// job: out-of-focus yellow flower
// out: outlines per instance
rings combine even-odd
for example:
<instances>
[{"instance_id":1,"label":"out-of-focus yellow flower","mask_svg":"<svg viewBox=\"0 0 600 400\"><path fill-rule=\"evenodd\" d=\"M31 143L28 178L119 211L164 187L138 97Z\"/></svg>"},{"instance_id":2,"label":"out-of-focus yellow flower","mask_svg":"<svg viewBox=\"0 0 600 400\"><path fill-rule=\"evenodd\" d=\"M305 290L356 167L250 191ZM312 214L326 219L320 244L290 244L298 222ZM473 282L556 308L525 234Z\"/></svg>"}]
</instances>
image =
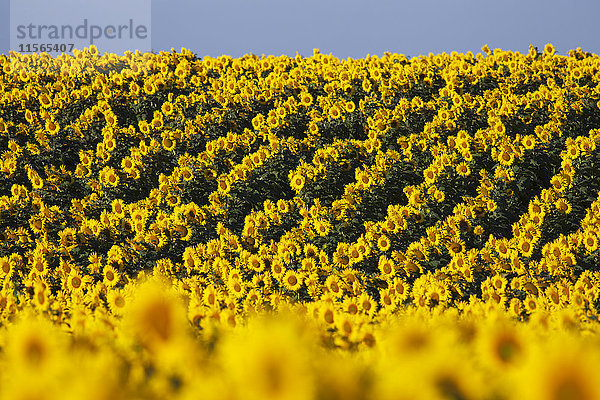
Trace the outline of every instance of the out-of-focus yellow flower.
<instances>
[{"instance_id":1,"label":"out-of-focus yellow flower","mask_svg":"<svg viewBox=\"0 0 600 400\"><path fill-rule=\"evenodd\" d=\"M24 312L20 320L9 328L7 340L9 346L5 348L6 356L11 362L12 368L28 372L29 378L43 379L43 376L51 377L53 373L59 373L60 365L67 351L66 349L67 339L66 335L45 318L36 315L31 311Z\"/></svg>"},{"instance_id":2,"label":"out-of-focus yellow flower","mask_svg":"<svg viewBox=\"0 0 600 400\"><path fill-rule=\"evenodd\" d=\"M517 373L518 380L514 389L515 396L524 398L532 396L539 399L566 398L594 399L600 397L600 392L595 382L594 367L598 362L598 353L586 351L586 347L564 333L557 333L549 340L532 348L536 352Z\"/></svg>"},{"instance_id":3,"label":"out-of-focus yellow flower","mask_svg":"<svg viewBox=\"0 0 600 400\"><path fill-rule=\"evenodd\" d=\"M219 358L226 369L228 378L234 383L229 388L235 396L249 399L302 399L313 398L315 391L313 373L310 366L309 354L311 354L311 342L304 337L298 324L283 315L278 318L264 318L253 320L249 326L225 338L219 350ZM301 347L305 351L298 351ZM252 364L252 368L247 367Z\"/></svg>"},{"instance_id":4,"label":"out-of-focus yellow flower","mask_svg":"<svg viewBox=\"0 0 600 400\"><path fill-rule=\"evenodd\" d=\"M165 283L161 282L158 277L143 283L137 288L131 302L127 302L124 314L126 328L145 346L152 351L161 351L183 339L187 334L187 322L186 313L183 305L172 291L165 287Z\"/></svg>"}]
</instances>

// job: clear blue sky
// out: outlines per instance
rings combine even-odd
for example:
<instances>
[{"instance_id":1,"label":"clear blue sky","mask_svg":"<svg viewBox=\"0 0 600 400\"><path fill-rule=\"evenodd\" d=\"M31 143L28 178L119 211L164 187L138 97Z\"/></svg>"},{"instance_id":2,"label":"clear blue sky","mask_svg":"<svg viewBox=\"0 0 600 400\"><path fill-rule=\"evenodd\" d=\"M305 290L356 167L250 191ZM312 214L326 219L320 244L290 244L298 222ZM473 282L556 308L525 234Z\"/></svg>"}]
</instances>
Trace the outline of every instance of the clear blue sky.
<instances>
[{"instance_id":1,"label":"clear blue sky","mask_svg":"<svg viewBox=\"0 0 600 400\"><path fill-rule=\"evenodd\" d=\"M310 56L314 47L340 58L360 58L368 54L382 54L387 51L413 56L430 53L478 51L486 43L492 48L526 52L530 42L540 49L548 42L553 43L558 53L562 54L577 47L596 54L600 54L600 0L507 0L497 1L475 0L422 0L400 1L385 0L342 1L320 0L216 0L210 1L152 0L152 23L151 28L152 48L155 52L186 47L201 57L227 54L237 58L247 53L295 56L297 51L304 56ZM10 45L9 0L0 0L0 53L7 54Z\"/></svg>"}]
</instances>

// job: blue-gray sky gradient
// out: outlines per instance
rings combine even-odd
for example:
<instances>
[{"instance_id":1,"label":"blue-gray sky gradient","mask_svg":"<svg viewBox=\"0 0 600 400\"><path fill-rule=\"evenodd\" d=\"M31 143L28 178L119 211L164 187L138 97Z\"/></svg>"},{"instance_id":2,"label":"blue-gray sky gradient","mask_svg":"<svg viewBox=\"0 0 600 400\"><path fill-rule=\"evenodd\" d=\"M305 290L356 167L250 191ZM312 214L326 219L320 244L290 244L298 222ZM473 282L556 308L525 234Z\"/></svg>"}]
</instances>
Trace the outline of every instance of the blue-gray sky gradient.
<instances>
[{"instance_id":1,"label":"blue-gray sky gradient","mask_svg":"<svg viewBox=\"0 0 600 400\"><path fill-rule=\"evenodd\" d=\"M295 56L296 52L310 57L313 48L319 48L322 53L330 53L340 58L361 58L369 54L381 55L386 51L413 56L431 53L472 51L476 54L485 43L492 48L526 52L530 42L541 50L547 42L553 43L558 53L563 54L579 46L586 51L598 54L600 50L600 28L596 21L600 14L600 3L596 0L508 0L498 1L476 0L421 0L403 1L381 0L360 1L302 0L222 0L216 1L152 0L152 47L154 51L188 48L201 57L208 55L214 57L226 54L237 58L247 53ZM9 0L0 0L0 53L7 54L9 49Z\"/></svg>"}]
</instances>

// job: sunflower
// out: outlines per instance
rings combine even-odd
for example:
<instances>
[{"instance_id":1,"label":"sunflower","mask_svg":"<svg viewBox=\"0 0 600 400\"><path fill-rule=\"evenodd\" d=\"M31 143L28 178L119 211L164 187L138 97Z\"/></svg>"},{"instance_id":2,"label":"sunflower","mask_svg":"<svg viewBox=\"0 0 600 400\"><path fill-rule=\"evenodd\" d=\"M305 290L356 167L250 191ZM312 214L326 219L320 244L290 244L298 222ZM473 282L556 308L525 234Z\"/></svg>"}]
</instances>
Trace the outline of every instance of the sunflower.
<instances>
[{"instance_id":1,"label":"sunflower","mask_svg":"<svg viewBox=\"0 0 600 400\"><path fill-rule=\"evenodd\" d=\"M506 151L507 150L503 150L499 153L498 160L502 165L506 166L510 166L513 164L514 160L514 153Z\"/></svg>"},{"instance_id":2,"label":"sunflower","mask_svg":"<svg viewBox=\"0 0 600 400\"><path fill-rule=\"evenodd\" d=\"M569 214L572 210L572 205L564 198L558 198L554 203L555 206L558 211L564 214Z\"/></svg>"},{"instance_id":3,"label":"sunflower","mask_svg":"<svg viewBox=\"0 0 600 400\"><path fill-rule=\"evenodd\" d=\"M389 238L385 235L381 235L377 240L377 245L380 251L385 252L389 250L391 246L391 242Z\"/></svg>"},{"instance_id":4,"label":"sunflower","mask_svg":"<svg viewBox=\"0 0 600 400\"><path fill-rule=\"evenodd\" d=\"M430 166L423 171L424 177L427 184L433 184L437 178L437 177L439 173L438 168L434 166Z\"/></svg>"},{"instance_id":5,"label":"sunflower","mask_svg":"<svg viewBox=\"0 0 600 400\"><path fill-rule=\"evenodd\" d=\"M165 135L162 140L162 144L163 148L167 151L171 151L175 149L176 143L176 141L172 139L169 135Z\"/></svg>"},{"instance_id":6,"label":"sunflower","mask_svg":"<svg viewBox=\"0 0 600 400\"><path fill-rule=\"evenodd\" d=\"M350 100L345 103L345 109L347 113L353 113L356 108L356 104L352 101Z\"/></svg>"},{"instance_id":7,"label":"sunflower","mask_svg":"<svg viewBox=\"0 0 600 400\"><path fill-rule=\"evenodd\" d=\"M351 262L354 263L360 262L362 258L362 256L356 245L357 244L351 244L348 250L348 256Z\"/></svg>"},{"instance_id":8,"label":"sunflower","mask_svg":"<svg viewBox=\"0 0 600 400\"><path fill-rule=\"evenodd\" d=\"M420 190L413 190L409 197L409 205L413 207L418 208L427 201L424 199L422 194Z\"/></svg>"},{"instance_id":9,"label":"sunflower","mask_svg":"<svg viewBox=\"0 0 600 400\"><path fill-rule=\"evenodd\" d=\"M192 180L194 177L194 175L190 167L183 167L180 172L184 180L188 182Z\"/></svg>"},{"instance_id":10,"label":"sunflower","mask_svg":"<svg viewBox=\"0 0 600 400\"><path fill-rule=\"evenodd\" d=\"M333 297L337 299L343 295L342 283L340 279L337 275L329 275L325 281L325 285L328 291Z\"/></svg>"},{"instance_id":11,"label":"sunflower","mask_svg":"<svg viewBox=\"0 0 600 400\"><path fill-rule=\"evenodd\" d=\"M301 191L304 186L306 181L305 177L301 174L300 173L296 173L292 175L290 182L290 184L291 188L297 193Z\"/></svg>"},{"instance_id":12,"label":"sunflower","mask_svg":"<svg viewBox=\"0 0 600 400\"><path fill-rule=\"evenodd\" d=\"M374 315L377 309L377 303L373 300L374 299L370 296L365 292L364 292L359 296L358 300L359 310L365 313L370 316Z\"/></svg>"},{"instance_id":13,"label":"sunflower","mask_svg":"<svg viewBox=\"0 0 600 400\"><path fill-rule=\"evenodd\" d=\"M521 143L526 150L532 150L534 149L536 144L536 140L535 136L531 135L527 135L523 137Z\"/></svg>"},{"instance_id":14,"label":"sunflower","mask_svg":"<svg viewBox=\"0 0 600 400\"><path fill-rule=\"evenodd\" d=\"M286 289L293 291L297 291L302 285L303 276L301 274L296 271L292 270L288 270L285 274L283 279L283 283Z\"/></svg>"},{"instance_id":15,"label":"sunflower","mask_svg":"<svg viewBox=\"0 0 600 400\"><path fill-rule=\"evenodd\" d=\"M389 259L384 255L381 255L379 259L378 266L380 272L383 279L387 279L392 278L395 274L395 266L393 260Z\"/></svg>"},{"instance_id":16,"label":"sunflower","mask_svg":"<svg viewBox=\"0 0 600 400\"><path fill-rule=\"evenodd\" d=\"M591 231L587 231L584 235L583 242L587 252L591 253L597 250L598 248L598 239L595 233Z\"/></svg>"},{"instance_id":17,"label":"sunflower","mask_svg":"<svg viewBox=\"0 0 600 400\"><path fill-rule=\"evenodd\" d=\"M82 274L73 268L69 274L66 278L66 286L70 292L75 293L79 293L83 294L84 289L92 282L92 277L88 275L82 276Z\"/></svg>"},{"instance_id":18,"label":"sunflower","mask_svg":"<svg viewBox=\"0 0 600 400\"><path fill-rule=\"evenodd\" d=\"M343 302L342 307L345 312L346 313L352 315L357 315L360 309L360 304L359 306L358 298L351 296L345 298Z\"/></svg>"},{"instance_id":19,"label":"sunflower","mask_svg":"<svg viewBox=\"0 0 600 400\"><path fill-rule=\"evenodd\" d=\"M52 101L48 95L49 94L43 93L39 96L39 100L42 107L47 108L51 106L52 105Z\"/></svg>"},{"instance_id":20,"label":"sunflower","mask_svg":"<svg viewBox=\"0 0 600 400\"><path fill-rule=\"evenodd\" d=\"M221 292L217 289L211 284L205 288L202 294L202 300L204 305L210 308L214 308L217 307L221 298Z\"/></svg>"},{"instance_id":21,"label":"sunflower","mask_svg":"<svg viewBox=\"0 0 600 400\"><path fill-rule=\"evenodd\" d=\"M304 249L303 249L305 257L310 258L317 258L318 256L318 249L314 244L308 243L304 245Z\"/></svg>"},{"instance_id":22,"label":"sunflower","mask_svg":"<svg viewBox=\"0 0 600 400\"><path fill-rule=\"evenodd\" d=\"M328 114L331 119L337 119L342 117L342 113L340 109L337 105L333 105L333 106L329 108L329 110Z\"/></svg>"},{"instance_id":23,"label":"sunflower","mask_svg":"<svg viewBox=\"0 0 600 400\"><path fill-rule=\"evenodd\" d=\"M127 303L127 298L125 292L119 289L113 289L108 291L107 296L108 305L111 312L115 315L122 315L124 310Z\"/></svg>"},{"instance_id":24,"label":"sunflower","mask_svg":"<svg viewBox=\"0 0 600 400\"><path fill-rule=\"evenodd\" d=\"M470 168L469 167L465 162L460 162L456 167L456 171L460 176L465 177L469 176L471 172Z\"/></svg>"},{"instance_id":25,"label":"sunflower","mask_svg":"<svg viewBox=\"0 0 600 400\"><path fill-rule=\"evenodd\" d=\"M109 186L114 187L118 185L119 181L119 177L111 167L107 167L109 168L106 172L104 176L105 178L104 183Z\"/></svg>"},{"instance_id":26,"label":"sunflower","mask_svg":"<svg viewBox=\"0 0 600 400\"><path fill-rule=\"evenodd\" d=\"M564 300L560 293L558 289L555 285L552 285L547 288L546 289L545 293L547 300L547 301L550 306L551 307L556 308L562 305L564 301Z\"/></svg>"},{"instance_id":27,"label":"sunflower","mask_svg":"<svg viewBox=\"0 0 600 400\"><path fill-rule=\"evenodd\" d=\"M37 280L34 284L34 294L33 301L35 308L40 311L44 312L48 309L49 305L49 301L51 296L51 291L49 287L45 282L41 280Z\"/></svg>"},{"instance_id":28,"label":"sunflower","mask_svg":"<svg viewBox=\"0 0 600 400\"><path fill-rule=\"evenodd\" d=\"M532 313L538 310L539 308L539 302L537 297L531 294L528 294L525 299L524 304L525 308L527 312Z\"/></svg>"},{"instance_id":29,"label":"sunflower","mask_svg":"<svg viewBox=\"0 0 600 400\"><path fill-rule=\"evenodd\" d=\"M508 259L510 258L512 253L512 249L509 247L509 243L507 239L503 237L503 239L496 240L495 245L496 252L497 252L499 256L505 258L503 259Z\"/></svg>"},{"instance_id":30,"label":"sunflower","mask_svg":"<svg viewBox=\"0 0 600 400\"><path fill-rule=\"evenodd\" d=\"M271 273L273 277L279 281L283 281L283 278L286 272L287 272L285 267L282 261L279 257L275 257L271 262Z\"/></svg>"},{"instance_id":31,"label":"sunflower","mask_svg":"<svg viewBox=\"0 0 600 400\"><path fill-rule=\"evenodd\" d=\"M555 190L560 192L561 191L565 189L565 185L566 186L564 181L560 175L556 175L551 178L550 183Z\"/></svg>"},{"instance_id":32,"label":"sunflower","mask_svg":"<svg viewBox=\"0 0 600 400\"><path fill-rule=\"evenodd\" d=\"M246 294L244 301L250 304L261 304L263 301L263 296L261 292L258 288L254 287L251 287Z\"/></svg>"},{"instance_id":33,"label":"sunflower","mask_svg":"<svg viewBox=\"0 0 600 400\"><path fill-rule=\"evenodd\" d=\"M263 271L265 268L265 264L262 258L257 255L253 254L247 259L247 264L250 268L252 270L259 273Z\"/></svg>"},{"instance_id":34,"label":"sunflower","mask_svg":"<svg viewBox=\"0 0 600 400\"><path fill-rule=\"evenodd\" d=\"M156 85L152 82L148 80L146 80L143 86L143 89L146 95L151 95L155 93L157 89Z\"/></svg>"},{"instance_id":35,"label":"sunflower","mask_svg":"<svg viewBox=\"0 0 600 400\"><path fill-rule=\"evenodd\" d=\"M532 202L530 202L528 206L528 210L530 215L538 215L542 214L544 210L543 207L543 203L540 202L538 198L537 198Z\"/></svg>"},{"instance_id":36,"label":"sunflower","mask_svg":"<svg viewBox=\"0 0 600 400\"><path fill-rule=\"evenodd\" d=\"M122 199L115 199L111 204L112 212L120 218L124 218L125 216L125 205Z\"/></svg>"},{"instance_id":37,"label":"sunflower","mask_svg":"<svg viewBox=\"0 0 600 400\"><path fill-rule=\"evenodd\" d=\"M398 303L398 297L393 289L389 288L385 288L379 289L379 303L382 312L390 313L395 310Z\"/></svg>"},{"instance_id":38,"label":"sunflower","mask_svg":"<svg viewBox=\"0 0 600 400\"><path fill-rule=\"evenodd\" d=\"M307 273L311 273L316 271L316 263L314 258L308 257L303 259L301 263L302 267L302 271L303 271Z\"/></svg>"},{"instance_id":39,"label":"sunflower","mask_svg":"<svg viewBox=\"0 0 600 400\"><path fill-rule=\"evenodd\" d=\"M480 225L478 225L474 227L473 232L474 234L479 236L483 234L484 232L484 228Z\"/></svg>"},{"instance_id":40,"label":"sunflower","mask_svg":"<svg viewBox=\"0 0 600 400\"><path fill-rule=\"evenodd\" d=\"M260 130L265 123L265 119L263 114L257 114L252 120L252 125L255 130Z\"/></svg>"},{"instance_id":41,"label":"sunflower","mask_svg":"<svg viewBox=\"0 0 600 400\"><path fill-rule=\"evenodd\" d=\"M366 241L362 235L361 237L359 237L356 243L356 248L363 257L368 257L371 253L371 248Z\"/></svg>"},{"instance_id":42,"label":"sunflower","mask_svg":"<svg viewBox=\"0 0 600 400\"><path fill-rule=\"evenodd\" d=\"M506 133L506 127L503 123L499 122L494 127L495 132L499 135L502 136Z\"/></svg>"},{"instance_id":43,"label":"sunflower","mask_svg":"<svg viewBox=\"0 0 600 400\"><path fill-rule=\"evenodd\" d=\"M76 235L76 231L74 228L68 227L59 232L60 242L61 245L67 247L65 246L70 246L74 244L75 242Z\"/></svg>"},{"instance_id":44,"label":"sunflower","mask_svg":"<svg viewBox=\"0 0 600 400\"><path fill-rule=\"evenodd\" d=\"M445 194L443 191L437 190L436 190L433 195L435 200L439 203L442 203L445 199Z\"/></svg>"},{"instance_id":45,"label":"sunflower","mask_svg":"<svg viewBox=\"0 0 600 400\"><path fill-rule=\"evenodd\" d=\"M227 176L223 176L218 179L218 184L217 189L219 194L222 195L229 193L231 186L230 181Z\"/></svg>"},{"instance_id":46,"label":"sunflower","mask_svg":"<svg viewBox=\"0 0 600 400\"><path fill-rule=\"evenodd\" d=\"M161 109L162 113L166 115L170 115L173 113L174 109L173 105L171 102L167 101L162 104Z\"/></svg>"},{"instance_id":47,"label":"sunflower","mask_svg":"<svg viewBox=\"0 0 600 400\"><path fill-rule=\"evenodd\" d=\"M117 285L119 282L121 278L121 274L113 267L112 263L108 263L104 268L102 273L104 278L103 281L107 288L111 288Z\"/></svg>"},{"instance_id":48,"label":"sunflower","mask_svg":"<svg viewBox=\"0 0 600 400\"><path fill-rule=\"evenodd\" d=\"M47 275L49 271L49 264L45 257L44 257L43 253L41 254L35 254L33 259L32 262L32 271L33 271L40 276L43 277Z\"/></svg>"},{"instance_id":49,"label":"sunflower","mask_svg":"<svg viewBox=\"0 0 600 400\"><path fill-rule=\"evenodd\" d=\"M313 222L316 233L320 236L327 236L331 229L331 225L329 222L322 218L318 218L313 221Z\"/></svg>"},{"instance_id":50,"label":"sunflower","mask_svg":"<svg viewBox=\"0 0 600 400\"><path fill-rule=\"evenodd\" d=\"M498 274L497 274L492 277L490 281L492 286L494 290L500 293L503 293L506 289L508 282L506 278Z\"/></svg>"},{"instance_id":51,"label":"sunflower","mask_svg":"<svg viewBox=\"0 0 600 400\"><path fill-rule=\"evenodd\" d=\"M185 224L175 224L172 229L174 236L179 238L180 240L184 241L188 241L192 238L193 232L193 231L190 227Z\"/></svg>"},{"instance_id":52,"label":"sunflower","mask_svg":"<svg viewBox=\"0 0 600 400\"><path fill-rule=\"evenodd\" d=\"M246 287L246 285L238 278L233 278L231 276L227 283L228 290L230 294L231 295L237 299L241 298L245 293Z\"/></svg>"},{"instance_id":53,"label":"sunflower","mask_svg":"<svg viewBox=\"0 0 600 400\"><path fill-rule=\"evenodd\" d=\"M334 307L332 303L327 302L323 302L321 307L320 308L320 315L321 321L330 326L334 325L336 312Z\"/></svg>"},{"instance_id":54,"label":"sunflower","mask_svg":"<svg viewBox=\"0 0 600 400\"><path fill-rule=\"evenodd\" d=\"M519 240L518 245L518 249L523 256L528 258L532 256L533 250L533 245L531 241L524 237Z\"/></svg>"},{"instance_id":55,"label":"sunflower","mask_svg":"<svg viewBox=\"0 0 600 400\"><path fill-rule=\"evenodd\" d=\"M44 232L46 223L45 224L45 220L38 216L33 215L29 220L29 225L31 229L35 234L39 234Z\"/></svg>"},{"instance_id":56,"label":"sunflower","mask_svg":"<svg viewBox=\"0 0 600 400\"><path fill-rule=\"evenodd\" d=\"M361 86L363 90L363 91L368 93L371 90L372 86L372 85L369 79L368 78L364 78L364 79Z\"/></svg>"},{"instance_id":57,"label":"sunflower","mask_svg":"<svg viewBox=\"0 0 600 400\"><path fill-rule=\"evenodd\" d=\"M358 184L362 186L363 188L367 188L373 184L373 180L366 171L361 171L358 167L355 171L355 178Z\"/></svg>"},{"instance_id":58,"label":"sunflower","mask_svg":"<svg viewBox=\"0 0 600 400\"><path fill-rule=\"evenodd\" d=\"M458 239L451 239L446 243L446 247L451 255L453 256L465 250L465 245L462 240Z\"/></svg>"},{"instance_id":59,"label":"sunflower","mask_svg":"<svg viewBox=\"0 0 600 400\"><path fill-rule=\"evenodd\" d=\"M309 107L312 104L313 98L311 94L307 92L302 92L300 95L300 104L305 107Z\"/></svg>"}]
</instances>

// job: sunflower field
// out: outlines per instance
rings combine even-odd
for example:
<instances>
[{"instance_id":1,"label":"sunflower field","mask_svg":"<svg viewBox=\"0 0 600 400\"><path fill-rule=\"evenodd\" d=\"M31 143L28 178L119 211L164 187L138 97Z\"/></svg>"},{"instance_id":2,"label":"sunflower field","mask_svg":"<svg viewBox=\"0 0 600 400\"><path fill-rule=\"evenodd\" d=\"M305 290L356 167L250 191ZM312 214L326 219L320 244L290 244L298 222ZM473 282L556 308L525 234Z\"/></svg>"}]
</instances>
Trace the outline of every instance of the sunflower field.
<instances>
[{"instance_id":1,"label":"sunflower field","mask_svg":"<svg viewBox=\"0 0 600 400\"><path fill-rule=\"evenodd\" d=\"M11 53L0 57L0 398L14 399L599 399L600 358L600 57L577 49L558 56L550 43L540 51L531 45L528 54L484 47L481 53L446 53L408 58L400 53L345 60L315 50L312 56L196 57L191 51L100 55L94 46L62 56Z\"/></svg>"}]
</instances>

